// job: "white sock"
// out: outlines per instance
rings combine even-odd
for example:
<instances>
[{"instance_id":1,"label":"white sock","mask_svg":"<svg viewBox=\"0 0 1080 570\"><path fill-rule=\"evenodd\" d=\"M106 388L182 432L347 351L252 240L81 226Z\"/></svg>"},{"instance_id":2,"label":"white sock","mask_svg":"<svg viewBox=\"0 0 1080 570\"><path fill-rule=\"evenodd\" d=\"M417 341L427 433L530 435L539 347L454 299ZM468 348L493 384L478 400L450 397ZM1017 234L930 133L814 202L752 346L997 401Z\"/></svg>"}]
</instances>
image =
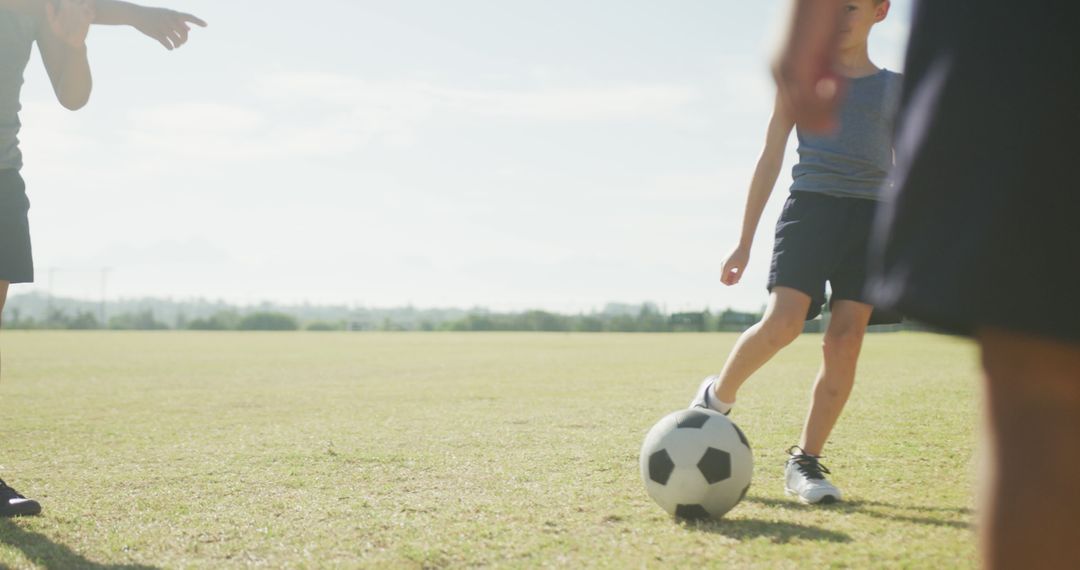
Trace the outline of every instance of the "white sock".
<instances>
[{"instance_id":1,"label":"white sock","mask_svg":"<svg viewBox=\"0 0 1080 570\"><path fill-rule=\"evenodd\" d=\"M723 402L716 397L712 386L706 391L706 403L709 408L722 414L728 414L734 405L734 403Z\"/></svg>"}]
</instances>

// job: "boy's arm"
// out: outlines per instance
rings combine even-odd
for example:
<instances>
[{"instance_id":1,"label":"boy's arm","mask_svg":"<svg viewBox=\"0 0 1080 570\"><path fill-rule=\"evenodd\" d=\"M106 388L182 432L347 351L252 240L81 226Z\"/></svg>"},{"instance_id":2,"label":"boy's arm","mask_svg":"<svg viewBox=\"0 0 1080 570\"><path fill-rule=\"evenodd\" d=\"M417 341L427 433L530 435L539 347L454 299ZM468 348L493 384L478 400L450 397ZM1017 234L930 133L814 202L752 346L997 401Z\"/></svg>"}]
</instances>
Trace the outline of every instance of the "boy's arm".
<instances>
[{"instance_id":1,"label":"boy's arm","mask_svg":"<svg viewBox=\"0 0 1080 570\"><path fill-rule=\"evenodd\" d=\"M44 12L44 7L48 0L0 0L0 9L19 13L32 16L41 16Z\"/></svg>"},{"instance_id":2,"label":"boy's arm","mask_svg":"<svg viewBox=\"0 0 1080 570\"><path fill-rule=\"evenodd\" d=\"M768 126L765 145L758 160L748 193L739 243L725 261L722 272L722 282L726 285L733 285L739 282L747 265L755 234L763 212L778 178L782 166L788 138L794 125L794 121L783 96L778 93L775 101L773 113Z\"/></svg>"},{"instance_id":3,"label":"boy's arm","mask_svg":"<svg viewBox=\"0 0 1080 570\"><path fill-rule=\"evenodd\" d=\"M92 79L87 56L86 38L94 16L94 0L58 0L45 2L44 16L40 19L37 38L43 62L59 102L69 110L79 110L88 102L92 89Z\"/></svg>"},{"instance_id":4,"label":"boy's arm","mask_svg":"<svg viewBox=\"0 0 1080 570\"><path fill-rule=\"evenodd\" d=\"M163 8L147 7L119 0L97 0L97 10L95 24L110 25L129 25L162 44L166 49L173 50L187 42L191 23L206 28L206 22L192 15Z\"/></svg>"},{"instance_id":5,"label":"boy's arm","mask_svg":"<svg viewBox=\"0 0 1080 570\"><path fill-rule=\"evenodd\" d=\"M835 126L835 119L845 81L833 68L838 54L843 0L793 0L790 25L773 68L774 76L779 89L787 101L795 121L800 127L812 132L822 132L832 130Z\"/></svg>"}]
</instances>

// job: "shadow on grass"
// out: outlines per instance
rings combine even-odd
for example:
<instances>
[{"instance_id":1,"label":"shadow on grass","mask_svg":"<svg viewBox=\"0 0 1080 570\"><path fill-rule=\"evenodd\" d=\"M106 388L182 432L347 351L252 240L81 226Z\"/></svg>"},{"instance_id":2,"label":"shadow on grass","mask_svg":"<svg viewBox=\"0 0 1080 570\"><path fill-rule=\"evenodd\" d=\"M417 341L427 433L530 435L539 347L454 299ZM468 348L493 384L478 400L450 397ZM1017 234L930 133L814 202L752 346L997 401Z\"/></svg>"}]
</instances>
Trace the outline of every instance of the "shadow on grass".
<instances>
[{"instance_id":1,"label":"shadow on grass","mask_svg":"<svg viewBox=\"0 0 1080 570\"><path fill-rule=\"evenodd\" d=\"M704 521L686 521L682 523L686 529L695 531L712 533L738 540L765 538L775 544L784 544L796 540L807 540L833 542L848 542L852 540L847 534L799 524L753 519L723 519Z\"/></svg>"},{"instance_id":2,"label":"shadow on grass","mask_svg":"<svg viewBox=\"0 0 1080 570\"><path fill-rule=\"evenodd\" d=\"M970 517L974 512L968 508L950 508L910 505L898 505L876 501L845 501L828 505L808 505L792 500L783 500L753 497L748 497L746 501L780 509L801 511L814 510L825 510L844 513L855 513L895 521L960 529L973 529L971 520L956 520L957 517ZM883 512L879 509L888 509L912 513L907 514ZM931 515L937 515L944 518L935 518Z\"/></svg>"},{"instance_id":3,"label":"shadow on grass","mask_svg":"<svg viewBox=\"0 0 1080 570\"><path fill-rule=\"evenodd\" d=\"M0 544L6 544L18 549L33 563L47 570L87 569L96 570L157 570L158 567L134 564L103 564L92 561L74 551L70 547L56 543L44 535L26 530L10 520L0 519Z\"/></svg>"}]
</instances>

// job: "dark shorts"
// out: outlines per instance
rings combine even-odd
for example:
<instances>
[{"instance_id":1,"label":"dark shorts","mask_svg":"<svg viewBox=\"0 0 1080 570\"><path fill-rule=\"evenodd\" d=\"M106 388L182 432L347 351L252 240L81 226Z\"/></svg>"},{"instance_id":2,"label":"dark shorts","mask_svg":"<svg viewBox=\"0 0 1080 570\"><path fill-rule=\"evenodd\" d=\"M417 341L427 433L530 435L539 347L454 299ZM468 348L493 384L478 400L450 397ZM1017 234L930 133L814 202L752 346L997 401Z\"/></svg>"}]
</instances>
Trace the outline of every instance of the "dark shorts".
<instances>
[{"instance_id":1,"label":"dark shorts","mask_svg":"<svg viewBox=\"0 0 1080 570\"><path fill-rule=\"evenodd\" d=\"M871 297L878 305L890 307L949 332L969 335L986 326L1066 340L1080 341L1080 174L1080 38L1073 26L1080 20L1078 3L1035 0L1021 5L1000 0L930 1L921 2L915 14L897 134L894 189L886 194L872 242Z\"/></svg>"},{"instance_id":2,"label":"dark shorts","mask_svg":"<svg viewBox=\"0 0 1080 570\"><path fill-rule=\"evenodd\" d=\"M835 197L813 193L796 191L791 193L784 206L776 228L776 236L768 286L770 293L776 286L789 287L811 296L811 303L806 319L811 320L819 315L826 300L826 281L831 285L832 293L830 301L845 300L869 303L864 293L868 263L867 243L877 202L868 199ZM870 324L886 324L900 322L898 315L875 310Z\"/></svg>"},{"instance_id":3,"label":"dark shorts","mask_svg":"<svg viewBox=\"0 0 1080 570\"><path fill-rule=\"evenodd\" d=\"M0 170L0 280L12 283L32 283L34 278L28 218L29 202L25 192L25 185L17 170Z\"/></svg>"}]
</instances>

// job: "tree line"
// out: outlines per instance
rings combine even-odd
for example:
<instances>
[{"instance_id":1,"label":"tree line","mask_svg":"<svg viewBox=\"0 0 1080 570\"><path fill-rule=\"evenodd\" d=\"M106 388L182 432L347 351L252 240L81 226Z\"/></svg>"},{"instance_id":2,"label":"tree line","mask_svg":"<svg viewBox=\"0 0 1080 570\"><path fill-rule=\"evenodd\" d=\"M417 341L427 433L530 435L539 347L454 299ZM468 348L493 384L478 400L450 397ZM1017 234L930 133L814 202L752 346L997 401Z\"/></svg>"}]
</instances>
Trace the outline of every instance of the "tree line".
<instances>
[{"instance_id":1,"label":"tree line","mask_svg":"<svg viewBox=\"0 0 1080 570\"><path fill-rule=\"evenodd\" d=\"M29 315L16 305L4 312L4 327L9 329L80 330L140 330L265 331L523 331L548 332L685 332L742 331L759 320L761 314L729 310L717 313L711 311L666 313L653 304L646 303L639 306L610 305L602 311L585 314L562 314L548 311L494 312L483 309L457 312L426 312L409 309L397 312L352 311L325 318L309 318L290 312L260 308L245 311L234 309L222 310L192 318L180 313L168 320L160 317L153 308L126 311L101 319L102 312L83 308L69 310L53 306L40 315Z\"/></svg>"}]
</instances>

